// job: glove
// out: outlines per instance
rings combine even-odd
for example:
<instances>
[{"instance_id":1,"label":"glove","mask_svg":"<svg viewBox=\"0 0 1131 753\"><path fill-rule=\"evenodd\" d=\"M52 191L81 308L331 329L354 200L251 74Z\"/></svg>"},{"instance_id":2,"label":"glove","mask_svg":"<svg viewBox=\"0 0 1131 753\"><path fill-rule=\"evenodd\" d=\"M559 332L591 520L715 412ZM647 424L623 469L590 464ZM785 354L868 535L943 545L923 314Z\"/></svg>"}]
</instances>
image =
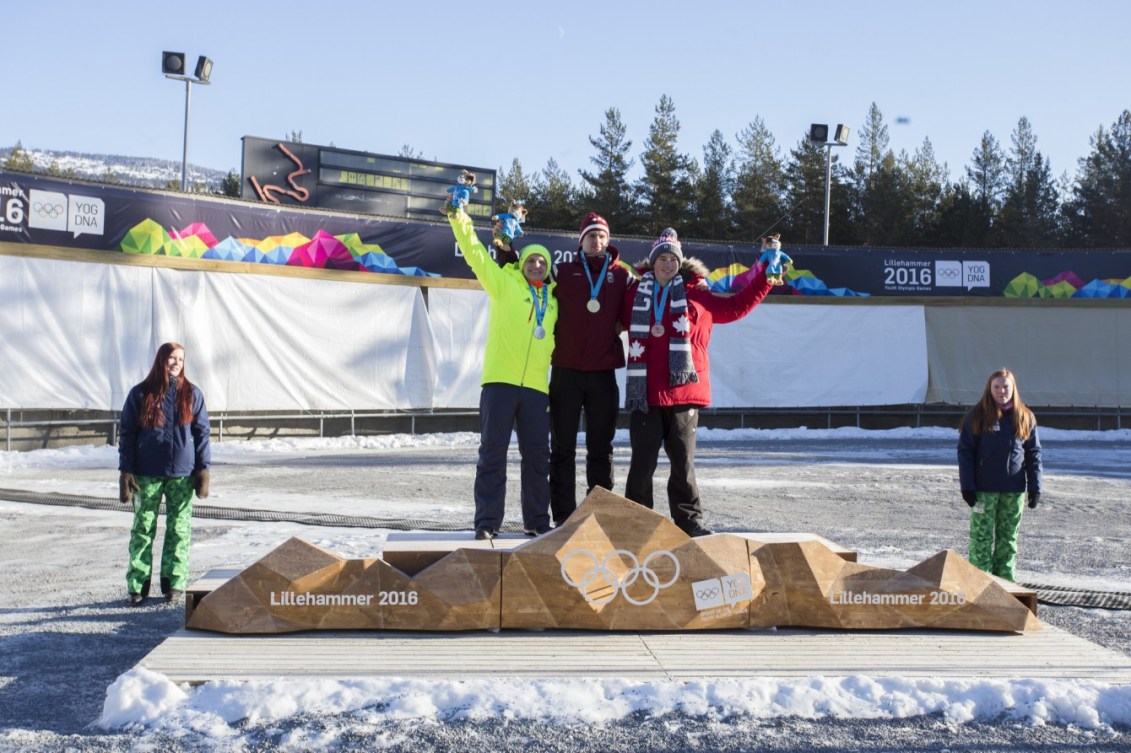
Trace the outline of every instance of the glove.
<instances>
[{"instance_id":1,"label":"glove","mask_svg":"<svg viewBox=\"0 0 1131 753\"><path fill-rule=\"evenodd\" d=\"M129 504L132 498L133 494L139 492L140 488L133 473L121 472L119 479L119 499L122 504Z\"/></svg>"},{"instance_id":2,"label":"glove","mask_svg":"<svg viewBox=\"0 0 1131 753\"><path fill-rule=\"evenodd\" d=\"M209 496L209 488L210 474L208 468L203 468L193 473L193 486L198 498L205 498Z\"/></svg>"},{"instance_id":3,"label":"glove","mask_svg":"<svg viewBox=\"0 0 1131 753\"><path fill-rule=\"evenodd\" d=\"M976 492L969 490L962 490L961 495L964 501L972 508L976 505L977 500L976 496Z\"/></svg>"},{"instance_id":4,"label":"glove","mask_svg":"<svg viewBox=\"0 0 1131 753\"><path fill-rule=\"evenodd\" d=\"M1030 492L1028 496L1028 507L1031 509L1035 509L1040 501L1041 496L1040 492Z\"/></svg>"}]
</instances>

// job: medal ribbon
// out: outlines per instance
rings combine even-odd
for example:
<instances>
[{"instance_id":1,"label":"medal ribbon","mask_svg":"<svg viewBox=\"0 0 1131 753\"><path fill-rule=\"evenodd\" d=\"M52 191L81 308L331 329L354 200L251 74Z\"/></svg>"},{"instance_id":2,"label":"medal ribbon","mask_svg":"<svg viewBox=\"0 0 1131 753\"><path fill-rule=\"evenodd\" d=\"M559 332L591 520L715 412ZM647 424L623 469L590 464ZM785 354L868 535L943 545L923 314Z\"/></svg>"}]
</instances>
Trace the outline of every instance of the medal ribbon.
<instances>
[{"instance_id":1,"label":"medal ribbon","mask_svg":"<svg viewBox=\"0 0 1131 753\"><path fill-rule=\"evenodd\" d=\"M532 304L536 321L536 326L541 327L546 310L548 306L548 284L541 285L542 298L540 302L534 285L528 281L528 285L532 296L533 302Z\"/></svg>"},{"instance_id":2,"label":"medal ribbon","mask_svg":"<svg viewBox=\"0 0 1131 753\"><path fill-rule=\"evenodd\" d=\"M588 258L583 258L583 268L589 281L591 292L591 300L596 300L603 285L608 267L609 261L609 253L604 254L604 262L595 284L589 265Z\"/></svg>"},{"instance_id":3,"label":"medal ribbon","mask_svg":"<svg viewBox=\"0 0 1131 753\"><path fill-rule=\"evenodd\" d=\"M663 315L672 281L665 285L661 286L655 281L652 292L653 304L653 319L655 324L662 324Z\"/></svg>"}]
</instances>

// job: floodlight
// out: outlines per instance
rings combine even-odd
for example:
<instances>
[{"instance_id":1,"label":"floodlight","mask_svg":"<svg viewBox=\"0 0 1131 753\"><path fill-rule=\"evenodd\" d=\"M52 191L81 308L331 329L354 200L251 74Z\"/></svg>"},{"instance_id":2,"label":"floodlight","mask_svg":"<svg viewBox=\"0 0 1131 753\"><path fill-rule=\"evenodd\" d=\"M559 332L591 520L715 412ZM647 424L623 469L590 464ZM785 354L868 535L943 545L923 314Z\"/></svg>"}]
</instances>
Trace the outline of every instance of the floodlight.
<instances>
[{"instance_id":1,"label":"floodlight","mask_svg":"<svg viewBox=\"0 0 1131 753\"><path fill-rule=\"evenodd\" d=\"M162 72L166 75L175 75L180 76L185 75L185 54L181 52L176 52L164 51L162 54Z\"/></svg>"}]
</instances>

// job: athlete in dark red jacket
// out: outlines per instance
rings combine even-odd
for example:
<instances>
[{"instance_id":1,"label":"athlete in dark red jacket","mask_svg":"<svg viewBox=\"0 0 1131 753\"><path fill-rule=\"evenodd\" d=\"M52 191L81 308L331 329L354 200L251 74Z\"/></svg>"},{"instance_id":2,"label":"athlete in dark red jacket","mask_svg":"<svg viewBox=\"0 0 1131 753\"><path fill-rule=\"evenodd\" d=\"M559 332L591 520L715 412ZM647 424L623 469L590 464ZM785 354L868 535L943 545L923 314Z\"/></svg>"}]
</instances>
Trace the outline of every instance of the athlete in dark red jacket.
<instances>
[{"instance_id":1,"label":"athlete in dark red jacket","mask_svg":"<svg viewBox=\"0 0 1131 753\"><path fill-rule=\"evenodd\" d=\"M621 261L618 250L609 243L609 225L599 214L589 213L581 223L578 255L574 261L559 264L555 271L555 294L559 308L550 382L551 441L550 477L552 518L559 525L576 509L575 457L581 415L585 416L587 493L597 486L612 490L614 479L612 443L616 428L620 399L615 370L626 365L619 321L624 300L631 300L636 279Z\"/></svg>"}]
</instances>

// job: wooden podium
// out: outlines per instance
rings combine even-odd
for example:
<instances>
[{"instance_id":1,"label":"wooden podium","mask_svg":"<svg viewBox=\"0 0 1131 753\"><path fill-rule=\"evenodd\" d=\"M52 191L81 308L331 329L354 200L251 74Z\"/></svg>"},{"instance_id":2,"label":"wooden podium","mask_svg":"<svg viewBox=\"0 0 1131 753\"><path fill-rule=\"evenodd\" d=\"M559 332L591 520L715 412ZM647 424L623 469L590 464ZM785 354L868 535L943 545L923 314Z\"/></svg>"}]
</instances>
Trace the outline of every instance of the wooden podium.
<instances>
[{"instance_id":1,"label":"wooden podium","mask_svg":"<svg viewBox=\"0 0 1131 753\"><path fill-rule=\"evenodd\" d=\"M563 526L536 538L505 537L477 542L470 533L391 536L381 558L346 560L295 537L208 593L190 591L186 607L186 627L220 632L258 634L331 629L442 631L557 628L614 631L673 631L780 626L861 629L925 628L1017 632L1040 629L1034 611L997 579L974 567L954 551L943 551L903 572L856 563L854 553L814 535L726 533L691 539L666 517L598 487Z\"/></svg>"}]
</instances>

